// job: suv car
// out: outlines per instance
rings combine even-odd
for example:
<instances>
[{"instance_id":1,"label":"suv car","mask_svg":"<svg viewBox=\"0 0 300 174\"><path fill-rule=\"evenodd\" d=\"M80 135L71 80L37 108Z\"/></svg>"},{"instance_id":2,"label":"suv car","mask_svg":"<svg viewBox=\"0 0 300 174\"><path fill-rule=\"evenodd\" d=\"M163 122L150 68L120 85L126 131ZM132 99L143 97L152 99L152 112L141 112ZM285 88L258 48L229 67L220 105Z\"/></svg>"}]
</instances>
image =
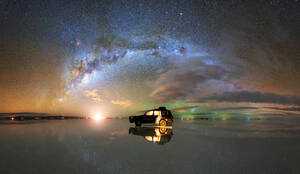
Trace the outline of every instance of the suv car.
<instances>
[{"instance_id":1,"label":"suv car","mask_svg":"<svg viewBox=\"0 0 300 174\"><path fill-rule=\"evenodd\" d=\"M165 126L168 124L172 124L173 122L173 117L171 111L166 109L165 107L160 107L157 109L147 111L144 115L136 116L130 116L129 118L129 122L131 123L135 123L136 126L141 126L142 123L154 123L160 126Z\"/></svg>"}]
</instances>

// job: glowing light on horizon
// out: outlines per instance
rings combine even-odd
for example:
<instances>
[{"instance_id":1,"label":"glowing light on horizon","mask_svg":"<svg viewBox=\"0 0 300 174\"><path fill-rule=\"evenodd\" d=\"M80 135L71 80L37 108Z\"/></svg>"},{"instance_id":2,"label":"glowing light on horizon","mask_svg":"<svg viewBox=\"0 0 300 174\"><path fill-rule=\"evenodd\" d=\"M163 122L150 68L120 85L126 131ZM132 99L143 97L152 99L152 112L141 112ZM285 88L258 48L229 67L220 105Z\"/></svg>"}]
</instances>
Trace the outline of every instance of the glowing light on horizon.
<instances>
[{"instance_id":1,"label":"glowing light on horizon","mask_svg":"<svg viewBox=\"0 0 300 174\"><path fill-rule=\"evenodd\" d=\"M93 120L98 121L104 119L104 117L103 116L99 114L95 114L92 118Z\"/></svg>"}]
</instances>

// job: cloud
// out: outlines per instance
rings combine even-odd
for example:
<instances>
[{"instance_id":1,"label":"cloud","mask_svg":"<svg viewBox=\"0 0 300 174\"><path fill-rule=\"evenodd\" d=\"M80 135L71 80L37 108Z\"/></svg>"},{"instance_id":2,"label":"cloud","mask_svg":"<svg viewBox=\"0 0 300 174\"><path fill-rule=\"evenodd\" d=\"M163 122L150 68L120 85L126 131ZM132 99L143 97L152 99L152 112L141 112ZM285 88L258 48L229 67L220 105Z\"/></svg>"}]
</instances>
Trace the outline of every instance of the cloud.
<instances>
[{"instance_id":1,"label":"cloud","mask_svg":"<svg viewBox=\"0 0 300 174\"><path fill-rule=\"evenodd\" d=\"M228 67L229 71L236 75L235 79L239 80L240 86L244 88L244 90L257 91L280 94L281 95L299 95L300 91L300 83L299 79L300 75L300 60L298 54L299 50L296 37L295 36L299 35L297 30L294 30L294 27L289 27L281 25L278 17L270 18L270 17L273 12L265 9L266 15L260 17L262 21L273 21L271 22L265 22L265 25L261 26L256 26L255 18L250 17L249 20L241 20L245 17L235 16L238 18L237 23L222 27L222 31L219 36L219 44L213 51L214 56L218 57L222 64ZM268 29L264 31L260 29Z\"/></svg>"},{"instance_id":2,"label":"cloud","mask_svg":"<svg viewBox=\"0 0 300 174\"><path fill-rule=\"evenodd\" d=\"M101 102L102 100L100 97L99 93L98 95L98 91L99 90L95 89L90 91L86 90L85 92L85 95L89 97L91 97L92 100L97 102Z\"/></svg>"},{"instance_id":3,"label":"cloud","mask_svg":"<svg viewBox=\"0 0 300 174\"><path fill-rule=\"evenodd\" d=\"M172 111L177 112L184 112L194 109L199 108L199 106L187 106L185 107L181 107L172 109Z\"/></svg>"},{"instance_id":4,"label":"cloud","mask_svg":"<svg viewBox=\"0 0 300 174\"><path fill-rule=\"evenodd\" d=\"M252 110L259 109L258 107L227 107L225 108L219 108L214 110L220 111L224 111L239 110L247 110L254 109Z\"/></svg>"},{"instance_id":5,"label":"cloud","mask_svg":"<svg viewBox=\"0 0 300 174\"><path fill-rule=\"evenodd\" d=\"M293 105L300 105L300 97L294 96L284 96L272 93L264 93L256 91L239 91L235 92L225 92L221 94L216 94L209 97L204 98L204 99L209 100L215 100L221 102L244 102L263 103L272 103L276 104Z\"/></svg>"},{"instance_id":6,"label":"cloud","mask_svg":"<svg viewBox=\"0 0 300 174\"><path fill-rule=\"evenodd\" d=\"M289 107L285 108L275 107L265 107L265 108L277 110L286 111L297 111L298 112L299 111L300 113L300 107Z\"/></svg>"},{"instance_id":7,"label":"cloud","mask_svg":"<svg viewBox=\"0 0 300 174\"><path fill-rule=\"evenodd\" d=\"M111 103L116 105L120 105L122 107L127 108L131 106L132 106L132 102L129 100L112 100Z\"/></svg>"},{"instance_id":8,"label":"cloud","mask_svg":"<svg viewBox=\"0 0 300 174\"><path fill-rule=\"evenodd\" d=\"M184 63L179 63L175 68L170 70L165 73L161 74L154 84L155 87L157 87L151 94L152 98L153 96L157 102L165 102L186 97L200 84L205 82L209 80L218 80L223 78L225 73L223 69L216 65L206 64L201 60L197 57L198 58L191 58Z\"/></svg>"}]
</instances>

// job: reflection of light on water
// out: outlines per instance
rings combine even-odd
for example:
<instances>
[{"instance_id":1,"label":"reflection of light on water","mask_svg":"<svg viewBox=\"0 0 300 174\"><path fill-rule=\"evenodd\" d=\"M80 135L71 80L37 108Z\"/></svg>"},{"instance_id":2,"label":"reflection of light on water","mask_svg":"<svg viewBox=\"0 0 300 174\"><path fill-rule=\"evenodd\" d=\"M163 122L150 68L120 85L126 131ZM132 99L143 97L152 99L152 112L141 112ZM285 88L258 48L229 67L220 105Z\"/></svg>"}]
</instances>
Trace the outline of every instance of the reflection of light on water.
<instances>
[{"instance_id":1,"label":"reflection of light on water","mask_svg":"<svg viewBox=\"0 0 300 174\"><path fill-rule=\"evenodd\" d=\"M145 136L145 138L148 142L149 141L156 143L154 142L160 142L160 140L161 136L152 136L154 137L150 136Z\"/></svg>"},{"instance_id":2,"label":"reflection of light on water","mask_svg":"<svg viewBox=\"0 0 300 174\"><path fill-rule=\"evenodd\" d=\"M228 120L227 119L227 117L223 116L221 119L224 121Z\"/></svg>"},{"instance_id":3,"label":"reflection of light on water","mask_svg":"<svg viewBox=\"0 0 300 174\"><path fill-rule=\"evenodd\" d=\"M155 128L155 136L145 136L145 139L148 141L154 142L154 143L162 141L161 140L162 133L163 134L167 134L167 129L165 127L161 127L159 128Z\"/></svg>"},{"instance_id":4,"label":"reflection of light on water","mask_svg":"<svg viewBox=\"0 0 300 174\"><path fill-rule=\"evenodd\" d=\"M145 136L145 139L149 141L152 141L153 137L152 139L152 136Z\"/></svg>"},{"instance_id":5,"label":"reflection of light on water","mask_svg":"<svg viewBox=\"0 0 300 174\"><path fill-rule=\"evenodd\" d=\"M154 126L161 129L163 128L166 129L172 129L174 127L170 126Z\"/></svg>"},{"instance_id":6,"label":"reflection of light on water","mask_svg":"<svg viewBox=\"0 0 300 174\"><path fill-rule=\"evenodd\" d=\"M158 128L156 128L155 131L156 136L161 136L161 134Z\"/></svg>"}]
</instances>

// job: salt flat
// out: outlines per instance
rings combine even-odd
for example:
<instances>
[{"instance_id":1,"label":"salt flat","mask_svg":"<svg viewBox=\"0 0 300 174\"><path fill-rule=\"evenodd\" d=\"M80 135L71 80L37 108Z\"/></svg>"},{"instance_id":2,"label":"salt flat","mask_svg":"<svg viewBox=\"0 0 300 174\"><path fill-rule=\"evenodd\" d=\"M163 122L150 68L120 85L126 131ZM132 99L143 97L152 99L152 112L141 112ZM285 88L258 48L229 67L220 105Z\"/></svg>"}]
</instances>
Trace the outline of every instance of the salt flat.
<instances>
[{"instance_id":1,"label":"salt flat","mask_svg":"<svg viewBox=\"0 0 300 174\"><path fill-rule=\"evenodd\" d=\"M258 120L175 120L173 126L166 128L170 131L165 134L156 131L165 131L157 127L148 127L136 128L125 119L105 119L97 121L91 120L11 121L4 121L0 123L0 173L7 174L23 173L34 174L73 173L87 174L100 173L126 173L130 174L139 173L229 173L260 173L264 174L285 173L300 173L300 127L298 118L279 118L281 119Z\"/></svg>"}]
</instances>

